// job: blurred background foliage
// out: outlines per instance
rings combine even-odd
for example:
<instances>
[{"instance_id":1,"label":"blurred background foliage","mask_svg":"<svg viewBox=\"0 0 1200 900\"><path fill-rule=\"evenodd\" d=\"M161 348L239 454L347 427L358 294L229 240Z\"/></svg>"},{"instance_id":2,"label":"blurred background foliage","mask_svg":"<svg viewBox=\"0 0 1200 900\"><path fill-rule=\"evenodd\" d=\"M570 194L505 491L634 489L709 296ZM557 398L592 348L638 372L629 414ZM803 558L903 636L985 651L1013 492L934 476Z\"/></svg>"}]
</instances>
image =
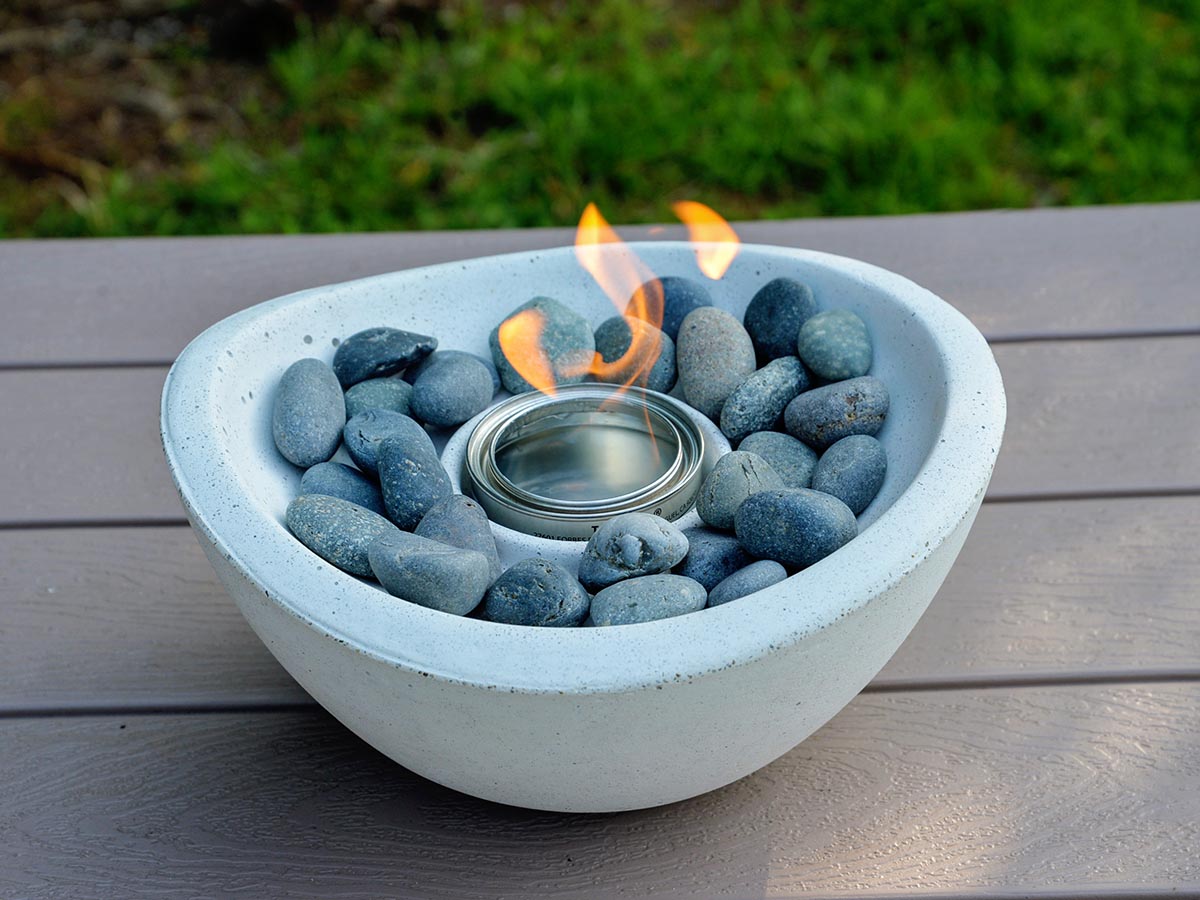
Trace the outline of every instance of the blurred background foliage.
<instances>
[{"instance_id":1,"label":"blurred background foliage","mask_svg":"<svg viewBox=\"0 0 1200 900\"><path fill-rule=\"evenodd\" d=\"M390 0L7 0L0 12L0 235L178 234L573 225L586 202L594 199L612 222L668 221L673 200L700 199L735 219L1200 199L1200 0L810 0L798 3L601 0L553 3L473 3Z\"/></svg>"}]
</instances>

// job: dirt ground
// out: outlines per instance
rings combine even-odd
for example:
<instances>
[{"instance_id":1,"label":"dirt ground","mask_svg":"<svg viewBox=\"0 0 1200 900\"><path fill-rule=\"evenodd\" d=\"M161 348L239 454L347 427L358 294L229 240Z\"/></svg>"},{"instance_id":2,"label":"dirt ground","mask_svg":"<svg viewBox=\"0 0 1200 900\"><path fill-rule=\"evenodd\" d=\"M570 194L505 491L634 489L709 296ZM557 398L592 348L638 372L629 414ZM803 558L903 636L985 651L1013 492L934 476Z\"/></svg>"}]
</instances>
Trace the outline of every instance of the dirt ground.
<instances>
[{"instance_id":1,"label":"dirt ground","mask_svg":"<svg viewBox=\"0 0 1200 900\"><path fill-rule=\"evenodd\" d=\"M337 3L332 0L200 0L12 0L0 6L0 174L6 182L26 185L29 194L52 189L70 202L111 166L148 176L177 161L181 145L203 145L218 133L237 134L242 124L237 110L252 102L270 103L271 86L263 65L269 50L290 40L301 22L337 14L362 16L384 32L401 20L410 21L431 11L428 3L373 0Z\"/></svg>"}]
</instances>

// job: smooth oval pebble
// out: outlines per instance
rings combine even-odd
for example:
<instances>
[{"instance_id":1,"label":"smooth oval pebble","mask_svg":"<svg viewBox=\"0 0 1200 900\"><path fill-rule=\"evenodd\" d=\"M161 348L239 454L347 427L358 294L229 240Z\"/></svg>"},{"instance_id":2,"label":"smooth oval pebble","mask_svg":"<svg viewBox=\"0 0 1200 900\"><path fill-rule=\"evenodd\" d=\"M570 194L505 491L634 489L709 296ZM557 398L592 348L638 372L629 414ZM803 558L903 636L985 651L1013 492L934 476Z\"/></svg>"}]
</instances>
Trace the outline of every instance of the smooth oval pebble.
<instances>
[{"instance_id":1,"label":"smooth oval pebble","mask_svg":"<svg viewBox=\"0 0 1200 900\"><path fill-rule=\"evenodd\" d=\"M606 369L600 373L599 380L607 383L624 384L631 383L664 393L669 392L676 382L676 358L674 340L652 325L639 319L614 316L602 322L595 332L595 347L603 363L611 365L620 361L620 366L612 366L611 372ZM624 358L633 344L633 334L636 330L639 336L638 346L628 359Z\"/></svg>"},{"instance_id":2,"label":"smooth oval pebble","mask_svg":"<svg viewBox=\"0 0 1200 900\"><path fill-rule=\"evenodd\" d=\"M724 530L732 530L736 511L747 498L761 491L781 489L785 485L766 461L753 453L742 451L733 451L721 457L703 483L699 492L696 508L702 520L712 527Z\"/></svg>"},{"instance_id":3,"label":"smooth oval pebble","mask_svg":"<svg viewBox=\"0 0 1200 900\"><path fill-rule=\"evenodd\" d=\"M475 501L460 494L454 494L433 505L421 519L413 533L452 546L483 553L489 562L490 579L494 581L501 574L501 565L494 536L485 512Z\"/></svg>"},{"instance_id":4,"label":"smooth oval pebble","mask_svg":"<svg viewBox=\"0 0 1200 900\"><path fill-rule=\"evenodd\" d=\"M345 405L340 385L329 366L320 360L309 357L293 363L282 376L274 399L272 419L272 430L274 441L281 454L295 465L306 468L329 459L337 450L345 420Z\"/></svg>"},{"instance_id":5,"label":"smooth oval pebble","mask_svg":"<svg viewBox=\"0 0 1200 900\"><path fill-rule=\"evenodd\" d=\"M358 414L347 422L343 431L343 439L346 450L360 469L371 474L378 474L377 456L380 443L389 436L399 435L416 442L422 436L428 439L428 435L414 419L403 414L381 409L371 409Z\"/></svg>"},{"instance_id":6,"label":"smooth oval pebble","mask_svg":"<svg viewBox=\"0 0 1200 900\"><path fill-rule=\"evenodd\" d=\"M885 479L887 468L887 455L883 446L876 438L866 435L851 435L833 444L821 457L816 467L812 482L813 489L836 497L846 504L857 517L867 508L878 493Z\"/></svg>"},{"instance_id":7,"label":"smooth oval pebble","mask_svg":"<svg viewBox=\"0 0 1200 900\"><path fill-rule=\"evenodd\" d=\"M736 535L750 555L797 567L805 567L813 564L838 549L857 535L857 521L849 508L835 497L809 489L786 489L761 492L747 499L738 510L735 519Z\"/></svg>"},{"instance_id":8,"label":"smooth oval pebble","mask_svg":"<svg viewBox=\"0 0 1200 900\"><path fill-rule=\"evenodd\" d=\"M598 627L633 624L668 618L697 611L703 608L708 597L703 586L692 579L677 575L658 574L629 579L601 590L592 599L590 621Z\"/></svg>"},{"instance_id":9,"label":"smooth oval pebble","mask_svg":"<svg viewBox=\"0 0 1200 900\"><path fill-rule=\"evenodd\" d=\"M747 307L743 322L754 344L759 360L763 362L795 354L797 336L803 323L818 311L812 290L806 285L788 278L776 278L765 285L754 295Z\"/></svg>"},{"instance_id":10,"label":"smooth oval pebble","mask_svg":"<svg viewBox=\"0 0 1200 900\"><path fill-rule=\"evenodd\" d=\"M508 568L488 590L484 599L483 615L488 620L507 624L546 627L568 627L580 625L588 615L591 599L577 579L565 568L553 562L539 558L523 560Z\"/></svg>"},{"instance_id":11,"label":"smooth oval pebble","mask_svg":"<svg viewBox=\"0 0 1200 900\"><path fill-rule=\"evenodd\" d=\"M643 319L660 328L672 341L676 341L683 320L695 309L712 305L711 295L701 284L679 276L665 276L647 281L635 291L624 312L624 316ZM662 321L657 323L652 320L661 303ZM653 292L640 299L638 295Z\"/></svg>"},{"instance_id":12,"label":"smooth oval pebble","mask_svg":"<svg viewBox=\"0 0 1200 900\"><path fill-rule=\"evenodd\" d=\"M744 597L783 581L787 578L787 572L781 564L772 560L759 560L732 574L710 590L708 597L708 607L714 607Z\"/></svg>"},{"instance_id":13,"label":"smooth oval pebble","mask_svg":"<svg viewBox=\"0 0 1200 900\"><path fill-rule=\"evenodd\" d=\"M755 370L756 357L753 345L744 327L734 316L724 310L713 307L702 307L688 314L680 328L676 348L678 378L688 403L703 414L717 422L727 397Z\"/></svg>"},{"instance_id":14,"label":"smooth oval pebble","mask_svg":"<svg viewBox=\"0 0 1200 900\"><path fill-rule=\"evenodd\" d=\"M792 399L810 386L809 376L803 364L794 355L775 359L746 378L726 399L720 415L720 429L733 442L739 441L754 432L773 428Z\"/></svg>"},{"instance_id":15,"label":"smooth oval pebble","mask_svg":"<svg viewBox=\"0 0 1200 900\"><path fill-rule=\"evenodd\" d=\"M350 387L345 393L346 414L348 419L370 409L381 409L407 415L409 414L412 391L412 386L400 378L394 377L367 379Z\"/></svg>"},{"instance_id":16,"label":"smooth oval pebble","mask_svg":"<svg viewBox=\"0 0 1200 900\"><path fill-rule=\"evenodd\" d=\"M773 431L759 431L747 436L738 446L739 450L755 453L766 461L781 479L785 488L809 488L818 459L816 452L791 435Z\"/></svg>"},{"instance_id":17,"label":"smooth oval pebble","mask_svg":"<svg viewBox=\"0 0 1200 900\"><path fill-rule=\"evenodd\" d=\"M866 375L872 364L872 344L866 324L853 312L843 309L835 309L816 314L805 321L798 334L796 350L801 360L816 374L829 381L839 381Z\"/></svg>"},{"instance_id":18,"label":"smooth oval pebble","mask_svg":"<svg viewBox=\"0 0 1200 900\"><path fill-rule=\"evenodd\" d=\"M447 428L462 424L486 408L493 397L493 385L490 373L482 363L470 355L444 357L428 366L413 384L411 406L413 416L423 422L436 427Z\"/></svg>"},{"instance_id":19,"label":"smooth oval pebble","mask_svg":"<svg viewBox=\"0 0 1200 900\"><path fill-rule=\"evenodd\" d=\"M397 433L389 436L379 443L377 461L381 489L388 518L401 528L408 530L414 529L433 506L453 494L452 484L428 435L422 429L419 435Z\"/></svg>"},{"instance_id":20,"label":"smooth oval pebble","mask_svg":"<svg viewBox=\"0 0 1200 900\"><path fill-rule=\"evenodd\" d=\"M706 527L692 527L682 531L688 541L688 554L675 569L675 573L693 579L710 591L733 573L750 564L753 560L742 547L736 536Z\"/></svg>"},{"instance_id":21,"label":"smooth oval pebble","mask_svg":"<svg viewBox=\"0 0 1200 900\"><path fill-rule=\"evenodd\" d=\"M343 387L347 388L366 379L393 375L422 360L436 349L438 343L436 338L399 329L384 327L375 327L358 332L343 340L334 356L333 369Z\"/></svg>"},{"instance_id":22,"label":"smooth oval pebble","mask_svg":"<svg viewBox=\"0 0 1200 900\"><path fill-rule=\"evenodd\" d=\"M402 378L411 385L434 362L445 359L467 357L480 361L488 371L493 383L493 393L500 391L502 386L499 375L491 359L477 354L459 350L447 349L449 350L438 350L416 365L411 367L404 372Z\"/></svg>"},{"instance_id":23,"label":"smooth oval pebble","mask_svg":"<svg viewBox=\"0 0 1200 900\"><path fill-rule=\"evenodd\" d=\"M319 556L340 569L358 576L371 577L372 572L368 556L369 547L378 539L399 532L396 526L383 517L358 505L336 497L319 494L303 494L292 500L286 511L286 523L289 530L302 543Z\"/></svg>"},{"instance_id":24,"label":"smooth oval pebble","mask_svg":"<svg viewBox=\"0 0 1200 900\"><path fill-rule=\"evenodd\" d=\"M466 615L478 606L490 582L488 563L482 553L451 547L413 534L397 531L371 543L368 551L370 568L388 593L418 605L456 615Z\"/></svg>"},{"instance_id":25,"label":"smooth oval pebble","mask_svg":"<svg viewBox=\"0 0 1200 900\"><path fill-rule=\"evenodd\" d=\"M348 501L380 515L385 515L382 496L378 486L360 472L344 464L332 462L322 462L308 469L300 479L299 494L317 494L335 497Z\"/></svg>"},{"instance_id":26,"label":"smooth oval pebble","mask_svg":"<svg viewBox=\"0 0 1200 900\"><path fill-rule=\"evenodd\" d=\"M660 517L645 513L627 513L610 518L595 531L585 547L579 569L579 579L585 588L593 592L625 579L668 571L686 556L688 549L687 539L678 528Z\"/></svg>"},{"instance_id":27,"label":"smooth oval pebble","mask_svg":"<svg viewBox=\"0 0 1200 900\"><path fill-rule=\"evenodd\" d=\"M883 426L889 407L889 394L883 382L872 376L864 376L806 391L791 401L785 410L784 420L787 431L795 437L815 448L824 449L845 437L854 434L876 435Z\"/></svg>"},{"instance_id":28,"label":"smooth oval pebble","mask_svg":"<svg viewBox=\"0 0 1200 900\"><path fill-rule=\"evenodd\" d=\"M520 314L532 311L538 315L535 319L540 326L539 345L551 365L555 386L582 382L587 376L595 351L594 334L588 321L578 313L552 298L537 297L516 308L504 319L505 323ZM508 360L499 341L500 325L489 334L489 347L504 388L515 394L531 391L533 387Z\"/></svg>"}]
</instances>

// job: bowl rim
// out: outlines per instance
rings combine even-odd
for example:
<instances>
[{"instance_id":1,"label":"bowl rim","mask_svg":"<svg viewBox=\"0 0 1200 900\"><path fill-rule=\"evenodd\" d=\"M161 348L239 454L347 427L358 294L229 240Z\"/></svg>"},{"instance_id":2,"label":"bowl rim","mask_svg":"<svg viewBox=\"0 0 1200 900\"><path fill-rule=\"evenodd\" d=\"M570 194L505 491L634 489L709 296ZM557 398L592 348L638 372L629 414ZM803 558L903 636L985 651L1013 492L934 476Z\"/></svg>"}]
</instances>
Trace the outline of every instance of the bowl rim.
<instances>
[{"instance_id":1,"label":"bowl rim","mask_svg":"<svg viewBox=\"0 0 1200 900\"><path fill-rule=\"evenodd\" d=\"M942 420L927 455L910 483L877 519L837 553L757 594L754 604L729 603L691 615L620 627L561 629L521 627L450 615L401 601L315 557L247 493L230 466L222 462L221 428L197 426L212 419L219 375L216 362L231 338L288 306L327 298L332 292L482 267L523 263L574 251L571 247L513 253L398 271L294 292L250 307L215 323L190 342L169 370L162 393L161 434L166 460L192 526L270 602L329 639L408 673L475 687L517 693L593 694L644 690L747 664L828 628L899 583L934 553L978 507L992 473L1003 434L1006 406L1000 373L987 342L965 316L941 299L902 276L858 260L810 250L745 243L742 250L790 259L882 290L924 328L940 357L946 391ZM703 244L663 240L623 245L634 252L694 254ZM320 596L327 605L318 612L303 596Z\"/></svg>"}]
</instances>

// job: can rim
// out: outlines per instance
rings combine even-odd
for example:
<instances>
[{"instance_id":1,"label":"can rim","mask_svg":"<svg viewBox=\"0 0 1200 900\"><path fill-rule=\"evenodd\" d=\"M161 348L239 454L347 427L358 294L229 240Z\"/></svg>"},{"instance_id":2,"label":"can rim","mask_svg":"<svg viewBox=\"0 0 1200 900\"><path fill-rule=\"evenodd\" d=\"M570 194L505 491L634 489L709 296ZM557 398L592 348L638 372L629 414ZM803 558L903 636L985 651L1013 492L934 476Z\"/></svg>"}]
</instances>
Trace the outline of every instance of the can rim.
<instances>
[{"instance_id":1,"label":"can rim","mask_svg":"<svg viewBox=\"0 0 1200 900\"><path fill-rule=\"evenodd\" d=\"M606 506L616 506L653 492L676 477L684 458L683 439L677 426L657 409L645 404L640 407L647 417L653 416L659 425L656 429L653 423L637 430L653 435L661 434L669 437L675 448L675 454L666 470L653 481L626 493L609 497L574 501L547 496L524 489L505 474L498 455L506 448L505 440L508 433L536 414L547 419L552 415L546 411L553 406L577 406L580 412L606 413L633 412L636 407L623 393L614 393L597 405L589 402L594 398L574 396L563 398L557 403L545 402L529 406L506 421L499 421L487 444L487 457L485 462L489 472L508 494L536 507L594 510ZM533 437L538 431L526 435L509 438L510 443L525 437ZM572 409L562 409L562 413L571 413ZM636 421L639 417L632 415L631 420Z\"/></svg>"},{"instance_id":2,"label":"can rim","mask_svg":"<svg viewBox=\"0 0 1200 900\"><path fill-rule=\"evenodd\" d=\"M706 451L705 438L692 420L668 396L636 386L621 386L590 382L559 387L553 395L535 392L516 395L496 405L477 423L468 440L465 457L465 484L493 521L527 534L564 540L584 540L607 519L627 512L650 512L673 521L691 509L699 491ZM675 443L675 455L667 470L646 485L620 495L593 500L575 501L547 497L522 488L505 475L496 459L505 435L529 417L551 419L546 409L565 406L567 412L586 411L638 412L629 419L653 418ZM652 423L642 430L653 434Z\"/></svg>"}]
</instances>

